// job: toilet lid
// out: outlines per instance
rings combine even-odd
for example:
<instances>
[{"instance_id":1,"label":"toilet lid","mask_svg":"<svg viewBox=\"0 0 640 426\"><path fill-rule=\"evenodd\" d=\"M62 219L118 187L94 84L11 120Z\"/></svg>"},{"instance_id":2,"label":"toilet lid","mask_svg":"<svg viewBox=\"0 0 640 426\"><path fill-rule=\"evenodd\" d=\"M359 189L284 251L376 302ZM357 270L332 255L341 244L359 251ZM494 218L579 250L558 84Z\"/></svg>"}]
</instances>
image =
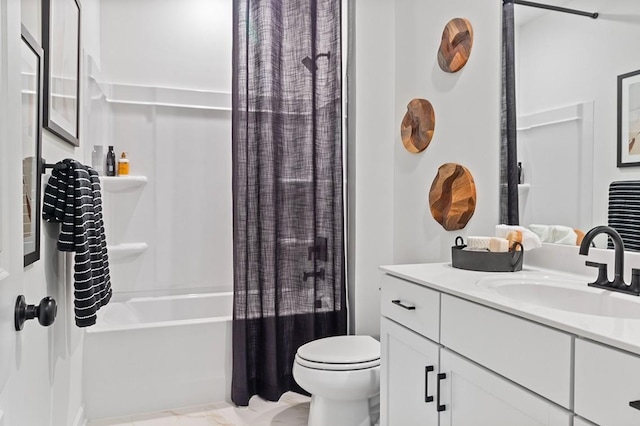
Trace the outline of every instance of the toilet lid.
<instances>
[{"instance_id":1,"label":"toilet lid","mask_svg":"<svg viewBox=\"0 0 640 426\"><path fill-rule=\"evenodd\" d=\"M301 359L315 363L344 364L353 364L366 363L370 364L373 361L379 361L380 355L380 342L369 336L336 336L320 339L310 342L300 347L297 352L297 356Z\"/></svg>"}]
</instances>

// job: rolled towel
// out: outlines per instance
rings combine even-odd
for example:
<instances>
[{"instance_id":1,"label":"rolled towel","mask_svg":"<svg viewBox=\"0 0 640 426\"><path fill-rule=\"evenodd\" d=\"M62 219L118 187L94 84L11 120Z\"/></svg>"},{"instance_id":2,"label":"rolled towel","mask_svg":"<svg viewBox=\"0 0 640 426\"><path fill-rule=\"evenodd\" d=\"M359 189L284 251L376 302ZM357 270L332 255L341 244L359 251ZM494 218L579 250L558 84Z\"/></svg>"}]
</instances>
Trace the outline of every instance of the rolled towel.
<instances>
[{"instance_id":1,"label":"rolled towel","mask_svg":"<svg viewBox=\"0 0 640 426\"><path fill-rule=\"evenodd\" d=\"M567 245L577 245L579 239L581 243L581 239L576 231L570 227L558 225L547 225L531 224L530 227L531 231L538 235L541 241L543 242Z\"/></svg>"},{"instance_id":2,"label":"rolled towel","mask_svg":"<svg viewBox=\"0 0 640 426\"><path fill-rule=\"evenodd\" d=\"M572 228L564 226L556 225L552 227L552 235L553 243L559 244L570 245L576 245L578 237L576 233Z\"/></svg>"},{"instance_id":3,"label":"rolled towel","mask_svg":"<svg viewBox=\"0 0 640 426\"><path fill-rule=\"evenodd\" d=\"M506 225L502 224L496 226L495 233L496 237L507 238L510 232L514 232L517 231L521 233L521 241L519 241L523 246L526 251L541 247L542 245L541 241L538 235L532 231L524 227L520 226Z\"/></svg>"},{"instance_id":4,"label":"rolled towel","mask_svg":"<svg viewBox=\"0 0 640 426\"><path fill-rule=\"evenodd\" d=\"M551 242L552 237L551 234L551 226L546 225L532 224L530 225L529 226L530 230L536 234L542 242Z\"/></svg>"}]
</instances>

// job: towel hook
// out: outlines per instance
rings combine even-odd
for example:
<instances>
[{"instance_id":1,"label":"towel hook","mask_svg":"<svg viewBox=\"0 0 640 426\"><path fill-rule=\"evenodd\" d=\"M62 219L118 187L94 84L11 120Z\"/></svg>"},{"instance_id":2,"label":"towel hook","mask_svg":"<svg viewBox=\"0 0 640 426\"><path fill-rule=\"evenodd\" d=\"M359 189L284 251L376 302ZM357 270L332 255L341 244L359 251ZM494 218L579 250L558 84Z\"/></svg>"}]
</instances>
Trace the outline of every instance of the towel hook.
<instances>
[{"instance_id":1,"label":"towel hook","mask_svg":"<svg viewBox=\"0 0 640 426\"><path fill-rule=\"evenodd\" d=\"M46 160L43 158L41 158L41 166L42 174L46 174L46 169L50 169L63 170L67 168L67 164L60 162L54 164L52 163L46 163Z\"/></svg>"}]
</instances>

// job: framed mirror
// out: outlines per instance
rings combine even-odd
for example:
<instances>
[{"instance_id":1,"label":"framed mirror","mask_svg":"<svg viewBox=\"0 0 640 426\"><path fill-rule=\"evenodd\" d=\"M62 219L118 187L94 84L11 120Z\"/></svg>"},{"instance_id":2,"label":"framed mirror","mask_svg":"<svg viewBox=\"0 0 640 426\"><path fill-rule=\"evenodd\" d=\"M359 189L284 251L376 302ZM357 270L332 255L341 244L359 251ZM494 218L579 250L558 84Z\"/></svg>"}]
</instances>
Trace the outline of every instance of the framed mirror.
<instances>
[{"instance_id":1,"label":"framed mirror","mask_svg":"<svg viewBox=\"0 0 640 426\"><path fill-rule=\"evenodd\" d=\"M42 124L43 51L24 25L22 27L21 67L22 149L22 177L23 239L24 267L40 259L40 220L41 200L40 169Z\"/></svg>"}]
</instances>

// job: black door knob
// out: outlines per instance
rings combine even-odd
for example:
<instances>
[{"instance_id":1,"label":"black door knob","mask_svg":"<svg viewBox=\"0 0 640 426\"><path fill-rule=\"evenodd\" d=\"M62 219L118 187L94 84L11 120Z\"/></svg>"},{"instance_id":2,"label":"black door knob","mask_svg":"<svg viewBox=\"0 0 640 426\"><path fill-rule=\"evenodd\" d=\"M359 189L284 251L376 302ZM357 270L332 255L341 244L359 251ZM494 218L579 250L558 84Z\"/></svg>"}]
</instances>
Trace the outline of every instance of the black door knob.
<instances>
[{"instance_id":1,"label":"black door knob","mask_svg":"<svg viewBox=\"0 0 640 426\"><path fill-rule=\"evenodd\" d=\"M43 326L49 326L54 322L57 312L57 305L55 300L50 297L43 298L38 305L27 305L24 296L20 295L16 300L14 318L16 332L22 330L25 322L37 317L39 323Z\"/></svg>"}]
</instances>

